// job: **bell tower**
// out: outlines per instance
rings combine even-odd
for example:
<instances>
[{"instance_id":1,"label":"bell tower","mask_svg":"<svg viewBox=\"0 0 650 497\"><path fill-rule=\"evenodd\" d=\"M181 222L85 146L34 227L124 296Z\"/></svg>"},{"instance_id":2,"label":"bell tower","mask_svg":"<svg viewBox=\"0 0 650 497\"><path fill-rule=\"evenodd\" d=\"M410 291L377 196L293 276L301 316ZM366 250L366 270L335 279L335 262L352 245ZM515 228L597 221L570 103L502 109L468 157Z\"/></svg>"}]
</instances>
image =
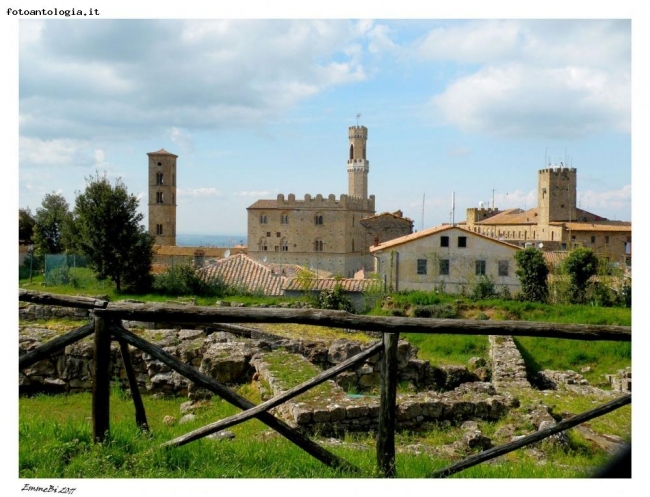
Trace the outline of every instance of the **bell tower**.
<instances>
[{"instance_id":1,"label":"bell tower","mask_svg":"<svg viewBox=\"0 0 650 497\"><path fill-rule=\"evenodd\" d=\"M349 157L347 162L348 180L349 187L348 194L351 197L355 197L364 199L368 199L368 181L369 163L366 157L366 146L368 131L366 126L349 126Z\"/></svg>"},{"instance_id":2,"label":"bell tower","mask_svg":"<svg viewBox=\"0 0 650 497\"><path fill-rule=\"evenodd\" d=\"M149 158L148 165L148 215L149 233L155 237L155 244L172 246L176 246L176 161L178 156L163 149L156 152L147 153Z\"/></svg>"}]
</instances>

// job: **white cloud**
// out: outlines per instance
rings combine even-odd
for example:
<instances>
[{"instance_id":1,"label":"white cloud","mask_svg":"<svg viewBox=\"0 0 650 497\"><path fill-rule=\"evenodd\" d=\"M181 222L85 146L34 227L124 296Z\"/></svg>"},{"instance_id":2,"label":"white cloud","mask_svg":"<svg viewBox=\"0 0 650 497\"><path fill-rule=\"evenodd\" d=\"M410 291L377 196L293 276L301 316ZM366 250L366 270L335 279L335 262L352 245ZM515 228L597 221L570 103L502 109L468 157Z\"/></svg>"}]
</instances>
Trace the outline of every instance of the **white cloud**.
<instances>
[{"instance_id":1,"label":"white cloud","mask_svg":"<svg viewBox=\"0 0 650 497\"><path fill-rule=\"evenodd\" d=\"M191 197L200 197L204 198L209 197L218 197L222 196L222 192L215 188L209 187L205 187L201 188L193 188L177 189L178 196Z\"/></svg>"},{"instance_id":2,"label":"white cloud","mask_svg":"<svg viewBox=\"0 0 650 497\"><path fill-rule=\"evenodd\" d=\"M27 137L21 137L19 143L21 163L44 165L67 165L71 163L75 157L84 146L81 142L69 139L63 139L45 140Z\"/></svg>"},{"instance_id":3,"label":"white cloud","mask_svg":"<svg viewBox=\"0 0 650 497\"><path fill-rule=\"evenodd\" d=\"M579 207L585 210L608 217L616 215L621 216L625 219L631 210L631 185L626 185L619 189L599 192L591 191L579 192L577 193Z\"/></svg>"},{"instance_id":4,"label":"white cloud","mask_svg":"<svg viewBox=\"0 0 650 497\"><path fill-rule=\"evenodd\" d=\"M631 42L629 21L584 20L514 21L471 21L433 29L424 38L414 45L413 52L419 60L448 60L454 63L455 78L431 100L433 113L440 122L454 125L464 131L505 136L556 138L572 138L605 131L629 132L631 119Z\"/></svg>"},{"instance_id":5,"label":"white cloud","mask_svg":"<svg viewBox=\"0 0 650 497\"><path fill-rule=\"evenodd\" d=\"M465 131L509 136L576 137L606 130L629 131L630 121L630 83L629 74L610 74L593 69L572 67L544 69L533 68L518 64L511 64L506 66L485 68L471 75L456 80L442 93L432 99L432 103L443 119Z\"/></svg>"},{"instance_id":6,"label":"white cloud","mask_svg":"<svg viewBox=\"0 0 650 497\"><path fill-rule=\"evenodd\" d=\"M271 191L240 191L238 192L234 192L235 197L236 196L251 197L263 197L271 195Z\"/></svg>"}]
</instances>

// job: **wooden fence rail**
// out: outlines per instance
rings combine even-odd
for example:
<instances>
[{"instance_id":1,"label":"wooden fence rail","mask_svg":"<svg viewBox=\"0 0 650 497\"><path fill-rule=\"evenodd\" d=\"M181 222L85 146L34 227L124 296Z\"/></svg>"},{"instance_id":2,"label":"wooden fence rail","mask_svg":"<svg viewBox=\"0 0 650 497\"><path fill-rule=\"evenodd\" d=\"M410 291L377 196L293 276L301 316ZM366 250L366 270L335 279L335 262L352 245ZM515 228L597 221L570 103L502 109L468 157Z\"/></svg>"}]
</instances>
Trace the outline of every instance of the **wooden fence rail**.
<instances>
[{"instance_id":1,"label":"wooden fence rail","mask_svg":"<svg viewBox=\"0 0 650 497\"><path fill-rule=\"evenodd\" d=\"M359 316L342 311L304 309L224 308L151 304L109 303L101 299L63 296L20 290L19 300L39 304L92 309L94 321L44 344L19 358L19 368L23 369L94 332L93 398L92 402L93 438L101 442L109 432L110 382L108 367L111 339L118 341L136 409L136 423L142 429L148 429L146 417L131 364L128 343L154 357L199 386L211 391L244 412L210 424L162 444L164 448L177 447L255 417L325 464L355 473L359 469L328 451L268 412L272 408L277 406L376 354L381 353L381 394L376 456L379 476L396 477L395 456L396 392L397 382L397 345L400 333L523 336L585 340L631 341L631 328L622 326L561 324L536 322ZM152 322L172 324L177 323L213 324L246 334L248 330L229 323L295 323L383 333L382 341L372 345L357 355L276 397L257 406L223 385L182 362L163 350L122 327L121 320ZM433 473L431 477L444 477L511 451L536 442L630 403L632 395L627 395L605 405L561 422L550 428L527 436L518 441L488 450Z\"/></svg>"}]
</instances>

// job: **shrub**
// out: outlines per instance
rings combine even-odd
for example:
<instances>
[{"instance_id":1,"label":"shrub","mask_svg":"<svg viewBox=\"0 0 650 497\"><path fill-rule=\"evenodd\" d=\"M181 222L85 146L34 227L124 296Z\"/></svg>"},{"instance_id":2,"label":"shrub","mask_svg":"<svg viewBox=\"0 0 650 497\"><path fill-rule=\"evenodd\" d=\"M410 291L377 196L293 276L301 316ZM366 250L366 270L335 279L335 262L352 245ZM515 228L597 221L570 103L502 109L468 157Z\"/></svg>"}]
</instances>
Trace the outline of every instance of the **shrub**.
<instances>
[{"instance_id":1,"label":"shrub","mask_svg":"<svg viewBox=\"0 0 650 497\"><path fill-rule=\"evenodd\" d=\"M548 298L548 288L547 279L549 270L544 260L542 253L532 246L516 253L515 258L517 265L516 274L521 282L521 288L520 299L535 302L546 302Z\"/></svg>"},{"instance_id":2,"label":"shrub","mask_svg":"<svg viewBox=\"0 0 650 497\"><path fill-rule=\"evenodd\" d=\"M571 303L584 303L586 300L586 295L589 279L597 273L599 263L598 259L592 250L582 247L572 251L563 262L563 268L569 276L570 282Z\"/></svg>"},{"instance_id":3,"label":"shrub","mask_svg":"<svg viewBox=\"0 0 650 497\"><path fill-rule=\"evenodd\" d=\"M474 300L485 300L493 298L497 296L497 294L494 283L491 278L485 276L481 276L477 281L472 290L471 298Z\"/></svg>"},{"instance_id":4,"label":"shrub","mask_svg":"<svg viewBox=\"0 0 650 497\"><path fill-rule=\"evenodd\" d=\"M340 284L336 284L333 289L320 292L317 299L317 304L319 308L323 309L344 310L350 312L354 312L354 308L350 299L345 296L342 286Z\"/></svg>"},{"instance_id":5,"label":"shrub","mask_svg":"<svg viewBox=\"0 0 650 497\"><path fill-rule=\"evenodd\" d=\"M181 296L192 295L206 297L218 297L223 296L227 293L228 287L218 278L201 277L196 271L190 262L170 267L167 271L155 277L153 287L155 292L162 294L176 296Z\"/></svg>"},{"instance_id":6,"label":"shrub","mask_svg":"<svg viewBox=\"0 0 650 497\"><path fill-rule=\"evenodd\" d=\"M433 305L417 306L413 308L413 317L430 318L449 319L457 317L457 311L454 305L448 304L435 304Z\"/></svg>"}]
</instances>

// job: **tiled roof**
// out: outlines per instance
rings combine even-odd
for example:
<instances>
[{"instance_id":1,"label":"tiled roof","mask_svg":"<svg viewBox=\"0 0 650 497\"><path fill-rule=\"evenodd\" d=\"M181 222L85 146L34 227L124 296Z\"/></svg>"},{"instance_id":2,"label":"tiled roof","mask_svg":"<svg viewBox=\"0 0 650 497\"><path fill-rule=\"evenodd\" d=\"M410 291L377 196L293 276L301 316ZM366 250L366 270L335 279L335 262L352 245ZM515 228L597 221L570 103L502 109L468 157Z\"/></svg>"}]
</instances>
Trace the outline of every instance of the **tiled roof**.
<instances>
[{"instance_id":1,"label":"tiled roof","mask_svg":"<svg viewBox=\"0 0 650 497\"><path fill-rule=\"evenodd\" d=\"M361 223L383 217L392 217L396 219L403 220L406 222L413 223L413 220L407 217L401 216L395 213L383 212L384 213L376 214L372 216L365 217L360 220Z\"/></svg>"},{"instance_id":2,"label":"tiled roof","mask_svg":"<svg viewBox=\"0 0 650 497\"><path fill-rule=\"evenodd\" d=\"M542 254L546 263L549 267L553 267L559 264L569 255L570 251L548 251L546 252L542 252Z\"/></svg>"},{"instance_id":3,"label":"tiled roof","mask_svg":"<svg viewBox=\"0 0 650 497\"><path fill-rule=\"evenodd\" d=\"M230 250L230 255L245 254L247 253L247 248L242 246L228 248L220 247L197 247L175 246L168 246L154 245L154 255L159 256L194 256L197 251L201 251L205 257L211 257L224 258L226 250Z\"/></svg>"},{"instance_id":4,"label":"tiled roof","mask_svg":"<svg viewBox=\"0 0 650 497\"><path fill-rule=\"evenodd\" d=\"M237 254L228 258L220 260L209 266L198 270L198 274L202 277L211 278L218 277L227 285L235 287L241 290L252 292L259 292L265 295L274 296L283 294L282 287L287 278L277 274L269 267L256 261L244 254Z\"/></svg>"},{"instance_id":5,"label":"tiled roof","mask_svg":"<svg viewBox=\"0 0 650 497\"><path fill-rule=\"evenodd\" d=\"M278 204L277 199L260 199L248 207L247 209L273 209L278 208Z\"/></svg>"},{"instance_id":6,"label":"tiled roof","mask_svg":"<svg viewBox=\"0 0 650 497\"><path fill-rule=\"evenodd\" d=\"M575 231L597 231L620 232L632 232L631 223L622 221L613 221L605 220L607 221L583 222L549 223L552 225L563 225L568 229Z\"/></svg>"},{"instance_id":7,"label":"tiled roof","mask_svg":"<svg viewBox=\"0 0 650 497\"><path fill-rule=\"evenodd\" d=\"M476 222L477 225L494 225L501 224L499 225L512 224L536 224L538 220L538 210L535 208L524 211L517 208L506 210L484 220Z\"/></svg>"},{"instance_id":8,"label":"tiled roof","mask_svg":"<svg viewBox=\"0 0 650 497\"><path fill-rule=\"evenodd\" d=\"M347 279L323 278L306 280L297 278L291 278L286 281L283 287L284 291L315 291L332 290L335 286L340 285L345 292L363 292L380 287L381 282L373 279Z\"/></svg>"},{"instance_id":9,"label":"tiled roof","mask_svg":"<svg viewBox=\"0 0 650 497\"><path fill-rule=\"evenodd\" d=\"M490 241L508 246L512 248L520 249L521 248L510 243L492 238L472 231L464 226L442 225L430 228L385 242L375 246L370 247L370 252L372 252L412 241L451 229L459 229L465 231L473 236L479 237Z\"/></svg>"},{"instance_id":10,"label":"tiled roof","mask_svg":"<svg viewBox=\"0 0 650 497\"><path fill-rule=\"evenodd\" d=\"M170 155L175 157L179 157L178 156L169 152L168 152L162 148L159 150L160 151L147 153L147 155Z\"/></svg>"}]
</instances>

